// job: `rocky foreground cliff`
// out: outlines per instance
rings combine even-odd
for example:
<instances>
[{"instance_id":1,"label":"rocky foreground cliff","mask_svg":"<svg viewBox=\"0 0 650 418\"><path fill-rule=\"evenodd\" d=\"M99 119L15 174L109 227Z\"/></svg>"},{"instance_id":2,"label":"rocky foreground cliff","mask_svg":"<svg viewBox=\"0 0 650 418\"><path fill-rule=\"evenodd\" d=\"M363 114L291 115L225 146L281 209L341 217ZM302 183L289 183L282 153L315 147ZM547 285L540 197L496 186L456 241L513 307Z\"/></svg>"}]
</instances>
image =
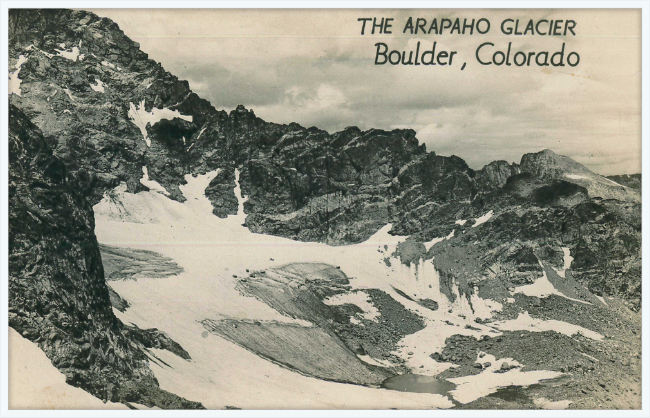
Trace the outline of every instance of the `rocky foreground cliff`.
<instances>
[{"instance_id":1,"label":"rocky foreground cliff","mask_svg":"<svg viewBox=\"0 0 650 418\"><path fill-rule=\"evenodd\" d=\"M406 266L435 258L442 286L458 283L460 295L470 300L474 292L498 292L531 283L551 267L561 271L567 249L572 260L572 278L596 297L619 296L632 311L639 311L641 292L641 226L640 177L602 177L574 161L549 150L524 155L518 165L499 160L473 171L459 156L440 156L421 145L412 130L361 130L353 126L332 134L311 126L270 124L242 106L230 112L220 111L191 91L188 83L165 71L109 20L84 11L58 10L11 10L9 19L10 111L10 324L28 338L36 341L71 382L106 400L131 401L167 407L199 407L160 390L146 366L146 339L113 317L93 227L92 206L120 185L133 194L150 188L155 180L168 198L182 202L186 177L219 170L205 191L218 218L238 213L234 172L239 171L247 228L254 232L338 245L362 242L388 223L393 225L391 233L410 237L395 253ZM155 344L173 347L173 342L158 336ZM445 236L432 247L424 244Z\"/></svg>"},{"instance_id":2,"label":"rocky foreground cliff","mask_svg":"<svg viewBox=\"0 0 650 418\"><path fill-rule=\"evenodd\" d=\"M202 406L161 390L147 363L156 359L147 349L153 347L167 349L190 360L183 349L157 330L144 330L124 325L114 316L104 274L99 248L94 232L94 215L88 200L78 193L76 179L58 157L54 156L40 132L19 109L11 105L9 133L9 207L9 325L26 338L38 344L57 368L64 373L69 384L80 387L101 399L116 402L131 402L168 408L196 408Z\"/></svg>"}]
</instances>

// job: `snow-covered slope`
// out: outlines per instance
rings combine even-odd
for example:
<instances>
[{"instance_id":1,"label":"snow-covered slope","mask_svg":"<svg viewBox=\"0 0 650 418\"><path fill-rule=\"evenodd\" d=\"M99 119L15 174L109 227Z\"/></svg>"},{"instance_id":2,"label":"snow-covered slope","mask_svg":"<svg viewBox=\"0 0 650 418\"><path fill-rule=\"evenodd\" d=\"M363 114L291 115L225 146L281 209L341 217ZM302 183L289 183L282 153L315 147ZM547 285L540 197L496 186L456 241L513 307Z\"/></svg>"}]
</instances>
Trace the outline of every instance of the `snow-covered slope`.
<instances>
[{"instance_id":1,"label":"snow-covered slope","mask_svg":"<svg viewBox=\"0 0 650 418\"><path fill-rule=\"evenodd\" d=\"M395 353L415 373L433 376L450 367L453 363L438 363L430 357L431 352L443 351L446 338L456 334L493 337L501 335L497 326L477 323L475 319L486 320L503 307L501 303L473 294L470 298L460 295L457 284L452 284L453 301L441 291L440 278L431 260L420 260L417 264L403 265L394 253L398 244L407 238L388 234L392 225L387 225L366 241L360 244L334 247L318 243L295 242L284 238L252 233L244 226L243 198L238 182L235 193L239 201L239 213L222 220L212 215L210 203L202 193L215 172L195 177L187 176L188 184L182 188L186 202L178 203L155 191L133 194L120 190L106 196L95 208L97 237L100 243L155 251L171 258L185 270L180 275L164 279L110 282L116 292L132 305L125 313L114 311L122 321L144 328L155 327L164 331L188 351L193 360L188 362L162 351L155 352L166 364L151 365L162 388L212 408L231 406L246 408L445 408L453 406L447 397L435 394L408 393L323 381L287 370L205 330L199 321L225 319L272 321L301 324L305 322L283 315L258 299L242 295L236 288L238 281L250 271L263 270L296 262L326 263L337 266L350 277L351 296L340 296L327 303L353 303L362 307L368 318L376 320L381 315L367 298L361 298L363 289L380 289L411 311L424 318L425 328L406 337L398 343ZM496 374L490 378L495 388L512 384L511 374ZM513 320L498 323L498 328L527 329L531 324ZM536 319L538 326L559 330L571 324ZM440 304L437 310L428 309L414 300L435 300ZM537 379L525 379L526 384L562 374L540 372Z\"/></svg>"},{"instance_id":2,"label":"snow-covered slope","mask_svg":"<svg viewBox=\"0 0 650 418\"><path fill-rule=\"evenodd\" d=\"M122 404L109 402L105 403L82 389L67 385L65 376L49 361L45 354L37 345L26 339L13 329L9 327L8 346L9 357L8 368L9 389L8 400L8 408L13 409L130 409Z\"/></svg>"}]
</instances>

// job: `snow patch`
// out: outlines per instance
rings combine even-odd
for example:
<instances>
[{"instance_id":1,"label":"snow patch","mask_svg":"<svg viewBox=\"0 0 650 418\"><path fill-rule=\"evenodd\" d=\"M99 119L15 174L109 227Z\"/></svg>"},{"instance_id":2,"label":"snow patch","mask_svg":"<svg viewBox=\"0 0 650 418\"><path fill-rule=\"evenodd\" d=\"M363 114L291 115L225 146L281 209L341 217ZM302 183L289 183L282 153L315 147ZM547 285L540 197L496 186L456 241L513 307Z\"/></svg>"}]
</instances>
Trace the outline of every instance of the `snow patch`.
<instances>
[{"instance_id":1,"label":"snow patch","mask_svg":"<svg viewBox=\"0 0 650 418\"><path fill-rule=\"evenodd\" d=\"M205 195L205 190L213 179L220 173L221 169L217 169L201 175L193 176L190 174L185 175L186 184L178 187L187 201L183 204L187 207L190 208L193 213L200 214L208 214L212 215L212 205L208 198Z\"/></svg>"},{"instance_id":2,"label":"snow patch","mask_svg":"<svg viewBox=\"0 0 650 418\"><path fill-rule=\"evenodd\" d=\"M391 235L389 232L392 230L392 224L388 223L369 238L363 243L357 245L376 246L381 246L385 245L392 246L396 246L400 242L404 241L408 236Z\"/></svg>"},{"instance_id":3,"label":"snow patch","mask_svg":"<svg viewBox=\"0 0 650 418\"><path fill-rule=\"evenodd\" d=\"M75 46L70 51L54 49L57 53L57 56L60 56L71 61L76 62L79 57L80 53L79 48Z\"/></svg>"},{"instance_id":4,"label":"snow patch","mask_svg":"<svg viewBox=\"0 0 650 418\"><path fill-rule=\"evenodd\" d=\"M574 259L570 254L570 250L567 246L562 248L564 255L564 264L563 269L559 271L557 269L556 271L559 276L563 278L565 278L566 271L570 268L571 264Z\"/></svg>"},{"instance_id":5,"label":"snow patch","mask_svg":"<svg viewBox=\"0 0 650 418\"><path fill-rule=\"evenodd\" d=\"M462 226L468 221L466 220L457 220L456 219L455 224L457 224L461 226Z\"/></svg>"},{"instance_id":6,"label":"snow patch","mask_svg":"<svg viewBox=\"0 0 650 418\"><path fill-rule=\"evenodd\" d=\"M95 82L94 86L93 84L90 85L91 89L97 92L104 93L105 93L104 83L99 79L97 78L96 77Z\"/></svg>"},{"instance_id":7,"label":"snow patch","mask_svg":"<svg viewBox=\"0 0 650 418\"><path fill-rule=\"evenodd\" d=\"M599 341L604 338L601 334L587 329L583 327L562 321L554 320L543 320L531 317L527 312L523 312L515 319L496 322L490 324L501 331L518 331L520 330L532 332L537 332L554 331L568 336L572 336L579 333L588 338Z\"/></svg>"},{"instance_id":8,"label":"snow patch","mask_svg":"<svg viewBox=\"0 0 650 418\"><path fill-rule=\"evenodd\" d=\"M435 238L428 242L424 243L424 244L426 251L429 251L430 248L436 244L445 240L446 238L444 237L440 237L442 238Z\"/></svg>"},{"instance_id":9,"label":"snow patch","mask_svg":"<svg viewBox=\"0 0 650 418\"><path fill-rule=\"evenodd\" d=\"M616 186L621 187L626 189L629 187L620 184L612 180L605 177L602 178L607 181Z\"/></svg>"},{"instance_id":10,"label":"snow patch","mask_svg":"<svg viewBox=\"0 0 650 418\"><path fill-rule=\"evenodd\" d=\"M152 191L164 194L165 195L169 195L168 191L161 185L157 182L149 179L147 167L143 166L142 168L143 176L140 180L140 183L148 188Z\"/></svg>"},{"instance_id":11,"label":"snow patch","mask_svg":"<svg viewBox=\"0 0 650 418\"><path fill-rule=\"evenodd\" d=\"M574 174L565 174L565 177L571 179L578 180L582 179L587 180L591 179L590 178L586 176Z\"/></svg>"},{"instance_id":12,"label":"snow patch","mask_svg":"<svg viewBox=\"0 0 650 418\"><path fill-rule=\"evenodd\" d=\"M531 296L540 298L544 298L554 294L576 302L592 305L590 302L584 301L566 296L562 292L558 291L548 279L545 270L543 276L539 278L532 284L516 287L512 293L513 294L521 293L527 296Z\"/></svg>"},{"instance_id":13,"label":"snow patch","mask_svg":"<svg viewBox=\"0 0 650 418\"><path fill-rule=\"evenodd\" d=\"M9 95L14 94L21 97L21 91L20 87L22 80L19 79L19 75L22 65L28 60L24 55L20 55L18 59L16 64L16 68L13 72L9 72L8 89Z\"/></svg>"},{"instance_id":14,"label":"snow patch","mask_svg":"<svg viewBox=\"0 0 650 418\"><path fill-rule=\"evenodd\" d=\"M453 238L454 234L455 234L455 230L452 230L448 236L440 238L435 238L428 242L424 243L424 244L426 251L430 251L428 250L434 245L445 240Z\"/></svg>"},{"instance_id":15,"label":"snow patch","mask_svg":"<svg viewBox=\"0 0 650 418\"><path fill-rule=\"evenodd\" d=\"M368 355L361 355L357 354L358 358L366 363L377 366L389 368L394 366L393 364L386 360L382 360L376 359L373 358Z\"/></svg>"},{"instance_id":16,"label":"snow patch","mask_svg":"<svg viewBox=\"0 0 650 418\"><path fill-rule=\"evenodd\" d=\"M472 316L475 319L481 319L483 320L491 318L493 312L497 312L502 310L503 306L502 304L496 301L489 299L484 299L479 297L479 291L478 287L474 287L474 292L470 295L471 308L473 309Z\"/></svg>"},{"instance_id":17,"label":"snow patch","mask_svg":"<svg viewBox=\"0 0 650 418\"><path fill-rule=\"evenodd\" d=\"M248 200L248 196L244 197L241 191L241 185L239 181L240 177L240 171L237 169L235 169L235 184L234 193L237 199L238 203L238 210L237 215L231 215L227 218L235 219L242 224L245 222L246 216L244 209L244 203Z\"/></svg>"},{"instance_id":18,"label":"snow patch","mask_svg":"<svg viewBox=\"0 0 650 418\"><path fill-rule=\"evenodd\" d=\"M493 210L490 210L489 212L480 217L476 219L476 221L472 226L473 228L478 226L488 221L493 215Z\"/></svg>"},{"instance_id":19,"label":"snow patch","mask_svg":"<svg viewBox=\"0 0 650 418\"><path fill-rule=\"evenodd\" d=\"M335 305L352 304L358 306L363 312L360 316L365 319L374 321L380 316L380 312L371 302L368 294L362 291L355 291L357 292L344 293L335 295L322 301L327 305Z\"/></svg>"},{"instance_id":20,"label":"snow patch","mask_svg":"<svg viewBox=\"0 0 650 418\"><path fill-rule=\"evenodd\" d=\"M473 336L478 339L485 335L492 337L502 334L488 325L477 323L476 319L490 319L494 311L502 310L502 305L496 301L480 298L476 289L470 297L460 294L458 283L452 278L451 290L455 297L452 303L440 289L440 277L432 261L421 261L416 265L405 266L394 259L394 272L386 276L387 283L412 298L408 299L392 289L388 292L395 300L424 318L425 328L413 334L407 335L398 342L398 349L392 353L403 359L408 367L416 373L434 376L454 365L450 363L438 363L430 357L431 353L442 352L448 338L454 335L462 335ZM438 307L435 311L425 308L411 299L429 299L438 302ZM378 287L367 283L366 287Z\"/></svg>"},{"instance_id":21,"label":"snow patch","mask_svg":"<svg viewBox=\"0 0 650 418\"><path fill-rule=\"evenodd\" d=\"M103 219L108 222L119 222L120 226L126 223L139 224L166 224L171 225L185 222L193 228L204 221L211 221L213 217L211 203L204 193L205 189L218 174L220 169L215 170L202 175L193 176L189 174L185 175L186 184L178 186L186 201L182 203L169 199L165 195L164 188L154 181L150 181L145 173L146 167L143 167L143 179L152 190L135 194L127 192L127 185L123 182L111 191L104 194L103 198L94 208L96 219Z\"/></svg>"},{"instance_id":22,"label":"snow patch","mask_svg":"<svg viewBox=\"0 0 650 418\"><path fill-rule=\"evenodd\" d=\"M495 392L500 388L511 386L526 386L535 384L541 381L558 377L563 373L552 371L531 371L523 372L519 369L522 365L511 358L497 359L492 355L481 352L478 356L476 362L485 365L489 362L491 365L485 368L480 374L446 379L457 385L456 389L449 391L455 400L463 404L466 404ZM514 368L504 372L499 372L502 366L506 362Z\"/></svg>"},{"instance_id":23,"label":"snow patch","mask_svg":"<svg viewBox=\"0 0 650 418\"><path fill-rule=\"evenodd\" d=\"M578 352L582 355L594 361L595 362L601 362L598 359L585 353L580 352Z\"/></svg>"},{"instance_id":24,"label":"snow patch","mask_svg":"<svg viewBox=\"0 0 650 418\"><path fill-rule=\"evenodd\" d=\"M71 90L70 92L69 88L64 88L66 89L63 89L66 94L69 98L70 100L74 102L75 100L73 96L72 95Z\"/></svg>"}]
</instances>

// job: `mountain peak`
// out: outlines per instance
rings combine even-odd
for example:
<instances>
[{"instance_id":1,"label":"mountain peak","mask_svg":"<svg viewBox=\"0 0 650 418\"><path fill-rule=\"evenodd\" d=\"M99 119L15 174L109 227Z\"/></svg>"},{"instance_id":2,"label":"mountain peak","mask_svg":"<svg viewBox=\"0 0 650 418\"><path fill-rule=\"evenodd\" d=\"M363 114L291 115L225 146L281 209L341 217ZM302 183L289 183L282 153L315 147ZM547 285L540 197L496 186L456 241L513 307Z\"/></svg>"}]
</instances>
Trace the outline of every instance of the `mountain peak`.
<instances>
[{"instance_id":1,"label":"mountain peak","mask_svg":"<svg viewBox=\"0 0 650 418\"><path fill-rule=\"evenodd\" d=\"M577 162L569 157L555 153L555 152L549 149L545 149L535 153L528 153L523 155L520 163L524 171L530 171L539 174L538 172L550 169L557 170L566 170L572 173L578 173L593 174L588 168Z\"/></svg>"},{"instance_id":2,"label":"mountain peak","mask_svg":"<svg viewBox=\"0 0 650 418\"><path fill-rule=\"evenodd\" d=\"M569 157L557 154L551 150L546 149L536 153L529 153L522 156L520 168L522 172L529 172L546 181L559 180L567 181L585 187L591 197L599 197L605 199L616 199L624 201L640 202L640 195L636 192L593 172L583 165Z\"/></svg>"},{"instance_id":3,"label":"mountain peak","mask_svg":"<svg viewBox=\"0 0 650 418\"><path fill-rule=\"evenodd\" d=\"M540 154L546 156L555 156L559 155L557 154L553 151L550 149L545 149L543 150L538 152L537 154Z\"/></svg>"}]
</instances>

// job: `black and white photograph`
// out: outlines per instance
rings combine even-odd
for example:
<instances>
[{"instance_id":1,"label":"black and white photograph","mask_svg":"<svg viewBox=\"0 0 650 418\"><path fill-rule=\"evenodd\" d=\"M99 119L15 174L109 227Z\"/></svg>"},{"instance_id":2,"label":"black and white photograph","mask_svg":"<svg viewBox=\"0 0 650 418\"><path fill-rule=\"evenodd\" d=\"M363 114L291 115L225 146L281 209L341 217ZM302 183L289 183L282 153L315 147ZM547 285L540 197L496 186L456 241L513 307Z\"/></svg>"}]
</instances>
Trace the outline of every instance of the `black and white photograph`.
<instances>
[{"instance_id":1,"label":"black and white photograph","mask_svg":"<svg viewBox=\"0 0 650 418\"><path fill-rule=\"evenodd\" d=\"M436 8L436 1L418 8L373 8L373 1L356 8L246 7L206 4L204 8L156 8L156 2L140 2L138 8L46 7L13 2L3 13L8 73L2 131L2 277L5 372L3 416L26 410L370 410L553 410L648 411L644 401L642 281L642 144L648 146L645 99L648 1L616 8L528 8L525 1L504 8Z\"/></svg>"}]
</instances>

